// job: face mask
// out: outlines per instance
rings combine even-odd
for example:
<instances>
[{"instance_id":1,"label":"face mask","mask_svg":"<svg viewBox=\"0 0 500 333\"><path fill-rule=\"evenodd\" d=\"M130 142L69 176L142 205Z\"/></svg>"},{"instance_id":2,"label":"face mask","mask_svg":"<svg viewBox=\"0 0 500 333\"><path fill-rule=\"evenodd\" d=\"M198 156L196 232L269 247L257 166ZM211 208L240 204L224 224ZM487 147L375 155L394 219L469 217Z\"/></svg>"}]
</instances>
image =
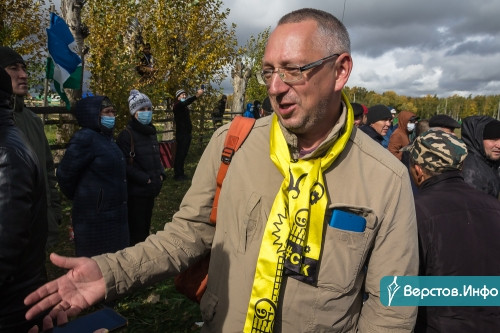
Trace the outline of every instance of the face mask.
<instances>
[{"instance_id":1,"label":"face mask","mask_svg":"<svg viewBox=\"0 0 500 333\"><path fill-rule=\"evenodd\" d=\"M415 123L408 123L407 125L407 129L410 133L411 132L415 129Z\"/></svg>"},{"instance_id":2,"label":"face mask","mask_svg":"<svg viewBox=\"0 0 500 333\"><path fill-rule=\"evenodd\" d=\"M101 125L105 126L107 128L111 129L114 127L115 123L115 117L113 116L101 116Z\"/></svg>"},{"instance_id":3,"label":"face mask","mask_svg":"<svg viewBox=\"0 0 500 333\"><path fill-rule=\"evenodd\" d=\"M179 101L183 102L187 99L185 98L181 98L181 100Z\"/></svg>"},{"instance_id":4,"label":"face mask","mask_svg":"<svg viewBox=\"0 0 500 333\"><path fill-rule=\"evenodd\" d=\"M149 111L137 111L137 119L141 124L146 125L150 124L152 120L152 111L148 110Z\"/></svg>"}]
</instances>

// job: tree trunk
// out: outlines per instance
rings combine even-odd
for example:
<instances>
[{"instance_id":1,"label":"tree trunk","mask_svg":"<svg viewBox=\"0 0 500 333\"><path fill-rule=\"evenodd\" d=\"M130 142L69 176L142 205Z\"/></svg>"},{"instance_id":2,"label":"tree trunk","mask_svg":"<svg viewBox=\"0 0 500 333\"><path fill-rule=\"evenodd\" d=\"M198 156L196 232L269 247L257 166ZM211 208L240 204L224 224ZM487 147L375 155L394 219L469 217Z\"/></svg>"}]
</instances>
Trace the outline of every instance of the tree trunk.
<instances>
[{"instance_id":1,"label":"tree trunk","mask_svg":"<svg viewBox=\"0 0 500 333\"><path fill-rule=\"evenodd\" d=\"M61 0L61 8L62 16L65 21L69 27L72 34L75 40L79 54L82 60L82 70L84 65L84 56L86 52L85 50L84 41L88 34L87 29L81 22L81 12L85 1L83 0ZM65 92L72 105L79 99L82 97L82 88L78 89L65 89ZM82 76L82 86L83 84L83 74Z\"/></svg>"},{"instance_id":2,"label":"tree trunk","mask_svg":"<svg viewBox=\"0 0 500 333\"><path fill-rule=\"evenodd\" d=\"M248 81L251 75L251 68L247 67L241 60L238 60L232 70L232 74L233 94L233 98L231 111L234 113L244 113L244 99Z\"/></svg>"},{"instance_id":3,"label":"tree trunk","mask_svg":"<svg viewBox=\"0 0 500 333\"><path fill-rule=\"evenodd\" d=\"M62 18L64 19L70 30L75 40L79 54L82 60L82 70L84 70L84 56L86 52L84 44L84 40L88 35L88 30L81 22L81 11L85 1L83 0L61 0L61 6ZM75 125L67 123L67 120L74 119L74 116L70 114L61 114L60 117L63 121L58 130L56 138L59 143L64 142L68 142L75 130ZM72 105L82 97L83 75L82 76L81 89L64 89L64 91ZM56 156L54 157L57 159L60 157Z\"/></svg>"}]
</instances>

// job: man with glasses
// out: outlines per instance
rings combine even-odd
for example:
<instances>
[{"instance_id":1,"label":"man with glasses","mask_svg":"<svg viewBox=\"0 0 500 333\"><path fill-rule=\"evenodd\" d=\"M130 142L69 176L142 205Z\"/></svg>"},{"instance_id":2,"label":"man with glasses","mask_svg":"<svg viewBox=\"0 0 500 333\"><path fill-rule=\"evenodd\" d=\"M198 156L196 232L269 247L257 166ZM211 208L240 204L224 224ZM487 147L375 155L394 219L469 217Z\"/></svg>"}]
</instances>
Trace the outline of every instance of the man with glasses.
<instances>
[{"instance_id":1,"label":"man with glasses","mask_svg":"<svg viewBox=\"0 0 500 333\"><path fill-rule=\"evenodd\" d=\"M239 150L234 155L220 193L216 229L208 221L216 187L215 182L228 125L221 127L214 135L200 161L191 186L173 219L165 228L142 243L118 253L86 259L71 259L52 256L54 262L71 270L68 274L28 297L27 303L40 302L28 313L28 317L49 306L55 306L54 317L60 310L71 314L104 298L111 299L136 286L177 274L211 250L208 285L200 304L204 323L202 332L266 332L373 331L410 332L415 324L416 307L384 307L380 301L380 279L386 275L416 275L418 270L418 252L415 213L408 174L405 167L374 141L354 128L352 108L342 91L352 69L349 36L343 24L329 13L312 9L302 9L285 15L269 38L264 55L259 81L266 85L274 112L273 116L259 119ZM76 302L62 289L81 280L71 273L75 270L85 270L86 282L71 291L85 298L87 302Z\"/></svg>"}]
</instances>

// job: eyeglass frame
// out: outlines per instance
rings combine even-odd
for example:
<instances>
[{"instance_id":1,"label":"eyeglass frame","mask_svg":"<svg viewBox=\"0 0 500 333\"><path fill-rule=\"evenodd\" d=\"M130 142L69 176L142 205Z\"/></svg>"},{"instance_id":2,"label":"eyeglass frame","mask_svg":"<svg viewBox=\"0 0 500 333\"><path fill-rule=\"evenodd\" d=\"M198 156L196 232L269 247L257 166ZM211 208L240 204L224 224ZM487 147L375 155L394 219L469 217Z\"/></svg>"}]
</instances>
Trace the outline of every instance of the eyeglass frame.
<instances>
[{"instance_id":1,"label":"eyeglass frame","mask_svg":"<svg viewBox=\"0 0 500 333\"><path fill-rule=\"evenodd\" d=\"M288 68L276 68L273 70L263 70L256 75L258 83L262 85L268 85L268 83L263 76L265 72L271 75L268 80L269 81L271 80L273 73L277 73L281 80L285 83L292 83L301 80L303 77L303 72L317 67L321 65L326 61L331 59L335 57L338 57L342 54L336 53L320 59L310 63L303 66L293 65L288 65L287 64ZM285 70L291 70L289 69L298 70L300 75L298 75L296 79L292 80L286 80L285 77L286 73L280 71ZM292 68L290 66L298 66Z\"/></svg>"}]
</instances>

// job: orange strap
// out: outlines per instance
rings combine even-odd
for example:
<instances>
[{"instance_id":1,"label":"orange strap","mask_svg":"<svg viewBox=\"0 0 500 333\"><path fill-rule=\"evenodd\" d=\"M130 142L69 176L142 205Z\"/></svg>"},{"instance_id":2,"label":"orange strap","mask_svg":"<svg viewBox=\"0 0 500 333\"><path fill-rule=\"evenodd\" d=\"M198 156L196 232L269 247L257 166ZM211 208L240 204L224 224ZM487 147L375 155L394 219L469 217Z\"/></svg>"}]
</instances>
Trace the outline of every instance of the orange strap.
<instances>
[{"instance_id":1,"label":"orange strap","mask_svg":"<svg viewBox=\"0 0 500 333\"><path fill-rule=\"evenodd\" d=\"M239 148L250 132L255 122L255 118L249 118L240 116L236 116L232 121L225 139L224 147L221 158L221 162L217 176L217 186L214 198L212 209L210 216L210 222L214 224L216 223L216 219L218 203L221 187L230 163L234 154Z\"/></svg>"}]
</instances>

